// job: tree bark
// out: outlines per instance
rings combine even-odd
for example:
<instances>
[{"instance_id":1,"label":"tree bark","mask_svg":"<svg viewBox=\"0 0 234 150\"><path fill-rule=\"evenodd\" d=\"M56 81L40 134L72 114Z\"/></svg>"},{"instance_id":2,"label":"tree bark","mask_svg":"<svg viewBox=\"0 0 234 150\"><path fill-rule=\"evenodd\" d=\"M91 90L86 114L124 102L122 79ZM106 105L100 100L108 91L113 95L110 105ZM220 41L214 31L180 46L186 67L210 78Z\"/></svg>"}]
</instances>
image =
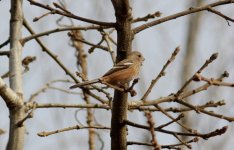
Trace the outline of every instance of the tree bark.
<instances>
[{"instance_id":1,"label":"tree bark","mask_svg":"<svg viewBox=\"0 0 234 150\"><path fill-rule=\"evenodd\" d=\"M181 77L182 77L181 83L182 86L184 81L185 82L191 75L193 65L194 61L193 61L196 53L195 46L196 48L196 43L199 30L200 19L201 17L201 13L197 13L193 15L195 16L190 16L188 26L187 36L186 43L186 47L185 56L182 65L182 73ZM191 121L192 121L189 116L189 113L186 114L181 120L183 124L190 126L191 126ZM190 5L194 5L197 7L201 6L203 0L199 0L195 2L191 2ZM184 136L182 137L183 141L187 141L188 139L188 137ZM182 127L180 131L185 132L185 131Z\"/></svg>"},{"instance_id":2,"label":"tree bark","mask_svg":"<svg viewBox=\"0 0 234 150\"><path fill-rule=\"evenodd\" d=\"M131 26L131 20L132 18L131 9L129 5L129 1L127 0L112 0L113 5L115 10L116 19L117 41L117 62L118 62L123 59L126 58L127 52L131 51L132 41L133 37ZM123 92L117 91L115 89L112 110L111 131L111 149L114 150L126 150L127 148L127 128L125 124L123 123L125 119L127 119L128 98L128 94Z\"/></svg>"},{"instance_id":3,"label":"tree bark","mask_svg":"<svg viewBox=\"0 0 234 150\"><path fill-rule=\"evenodd\" d=\"M19 96L19 102L15 105L8 105L9 110L10 114L10 129L9 140L7 146L7 150L23 150L24 141L25 129L24 125L18 125L18 122L22 120L24 118L25 114L23 104L23 98L22 77L22 67L21 60L22 46L20 42L23 19L22 0L11 0L11 10L10 31L10 57L9 61L10 77L10 86L13 91Z\"/></svg>"},{"instance_id":4,"label":"tree bark","mask_svg":"<svg viewBox=\"0 0 234 150\"><path fill-rule=\"evenodd\" d=\"M78 30L76 31L71 32L74 37L72 39L72 35L71 38L74 46L76 50L77 64L78 69L81 68L81 71L85 78L87 78L88 74L87 62L87 58L84 49L84 44L76 39L84 39L83 35L81 31ZM96 133L94 129L93 128L89 128L88 130L89 134L89 141L88 139L89 146L89 150L94 150L96 149L95 144L95 137ZM88 126L93 126L94 122L94 118L93 109L91 108L87 108L87 121ZM87 104L90 104L90 97L87 93L87 90L83 89L84 100L85 100Z\"/></svg>"}]
</instances>

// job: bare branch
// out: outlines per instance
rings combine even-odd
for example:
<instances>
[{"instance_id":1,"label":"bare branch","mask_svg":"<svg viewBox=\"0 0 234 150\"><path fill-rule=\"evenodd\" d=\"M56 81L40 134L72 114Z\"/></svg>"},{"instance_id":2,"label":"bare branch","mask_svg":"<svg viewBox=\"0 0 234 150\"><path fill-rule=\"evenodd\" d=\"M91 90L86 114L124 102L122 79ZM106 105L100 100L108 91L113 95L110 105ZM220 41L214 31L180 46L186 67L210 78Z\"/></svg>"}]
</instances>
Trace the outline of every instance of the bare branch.
<instances>
[{"instance_id":1,"label":"bare branch","mask_svg":"<svg viewBox=\"0 0 234 150\"><path fill-rule=\"evenodd\" d=\"M23 104L23 103L20 96L19 96L10 88L6 85L2 78L0 78L0 95L6 103L7 104L9 108L15 106L22 106Z\"/></svg>"},{"instance_id":2,"label":"bare branch","mask_svg":"<svg viewBox=\"0 0 234 150\"><path fill-rule=\"evenodd\" d=\"M37 96L43 92L45 92L47 89L52 88L53 90L53 87L51 87L51 84L58 82L72 82L68 80L64 80L58 79L57 80L53 80L48 82L43 85L43 87L42 87L32 94L31 95L28 101L29 102L33 102ZM74 94L79 94L77 93L71 93ZM65 92L64 90L63 92Z\"/></svg>"},{"instance_id":3,"label":"bare branch","mask_svg":"<svg viewBox=\"0 0 234 150\"><path fill-rule=\"evenodd\" d=\"M0 49L5 46L10 42L10 39L7 39L6 41L1 44L0 45Z\"/></svg>"},{"instance_id":4,"label":"bare branch","mask_svg":"<svg viewBox=\"0 0 234 150\"><path fill-rule=\"evenodd\" d=\"M180 150L181 149L177 147L183 145L183 143L179 143L179 144L164 145L161 145L161 148L166 149L176 149ZM131 145L139 145L150 146L154 146L152 144L148 143L136 142L134 141L130 141L126 144ZM186 143L191 143L198 142L199 139L196 137L190 140L185 142Z\"/></svg>"},{"instance_id":5,"label":"bare branch","mask_svg":"<svg viewBox=\"0 0 234 150\"><path fill-rule=\"evenodd\" d=\"M57 56L50 51L38 38L35 38L35 39L40 46L41 46L42 50L48 54L60 67L64 70L66 74L72 78L76 83L80 83L79 82L76 78L70 71L70 70L67 69L63 63L59 60ZM26 20L24 18L24 25L31 34L35 34L35 33ZM98 100L104 103L107 101L105 100L104 100L98 96L97 96L91 92L90 91L86 94L88 94Z\"/></svg>"},{"instance_id":6,"label":"bare branch","mask_svg":"<svg viewBox=\"0 0 234 150\"><path fill-rule=\"evenodd\" d=\"M135 104L129 103L129 110L147 111L160 111L160 110L154 107L150 106L139 106ZM226 104L224 100L220 100L222 101L213 102L215 101L210 101L202 105L198 105L194 107L199 107L203 109L206 108L211 107L215 107L222 106ZM168 112L179 113L194 110L191 108L180 108L174 107L171 107L163 109Z\"/></svg>"},{"instance_id":7,"label":"bare branch","mask_svg":"<svg viewBox=\"0 0 234 150\"><path fill-rule=\"evenodd\" d=\"M177 119L173 117L168 113L166 111L162 109L163 108L158 105L153 105L161 111L159 112L161 112L173 121L174 121L179 125L187 131L191 133L199 133L197 131L192 129L177 121L175 121Z\"/></svg>"},{"instance_id":8,"label":"bare branch","mask_svg":"<svg viewBox=\"0 0 234 150\"><path fill-rule=\"evenodd\" d=\"M153 144L149 143L137 142L133 141L129 141L128 140L127 145L140 145L149 146L153 146Z\"/></svg>"},{"instance_id":9,"label":"bare branch","mask_svg":"<svg viewBox=\"0 0 234 150\"><path fill-rule=\"evenodd\" d=\"M165 75L165 71L168 66L172 61L173 63L173 61L180 50L180 49L181 48L177 47L172 54L172 55L163 67L159 74L158 75L155 79L151 81L151 84L141 99L141 100L145 100L150 93L152 89L157 82L161 77Z\"/></svg>"},{"instance_id":10,"label":"bare branch","mask_svg":"<svg viewBox=\"0 0 234 150\"><path fill-rule=\"evenodd\" d=\"M181 140L177 134L174 134L174 138L175 136L178 140L179 141L180 141L182 145L185 145L188 149L192 149L191 145L190 145L185 142Z\"/></svg>"},{"instance_id":11,"label":"bare branch","mask_svg":"<svg viewBox=\"0 0 234 150\"><path fill-rule=\"evenodd\" d=\"M90 105L82 104L69 104L51 103L39 104L41 103L37 104L36 103L36 108L64 108L62 109L69 108L91 108L104 109L109 110L110 108L109 104L88 104ZM148 111L161 111L156 108L151 107L139 106L131 105L131 103L130 102L128 110L133 111L131 110ZM202 109L210 107L216 107L224 105L225 103L222 101L215 102L215 103L211 101L203 105L193 106L197 108L198 107L202 108ZM194 110L193 108L177 108L171 107L169 108L165 108L164 110L168 112L180 113L183 112ZM26 104L27 109L32 109L33 106L31 102L30 102ZM176 118L170 122L170 124L180 119L181 115L177 118ZM167 125L160 125L163 126L159 128L161 128Z\"/></svg>"},{"instance_id":12,"label":"bare branch","mask_svg":"<svg viewBox=\"0 0 234 150\"><path fill-rule=\"evenodd\" d=\"M214 117L226 120L230 122L233 122L234 121L234 117L229 117L219 114L217 114L211 111L207 111L204 109L197 107L196 107L191 104L190 104L187 102L180 100L176 100L176 102L181 104L187 107L191 108L198 113L202 112L203 113Z\"/></svg>"},{"instance_id":13,"label":"bare branch","mask_svg":"<svg viewBox=\"0 0 234 150\"><path fill-rule=\"evenodd\" d=\"M168 21L184 16L194 13L202 11L207 10L210 8L215 7L222 5L233 3L234 3L234 1L232 0L224 0L216 2L209 4L208 4L204 6L192 8L192 7L187 10L181 12L168 16L162 18L148 23L144 24L133 29L133 33L136 34L146 29L151 27Z\"/></svg>"},{"instance_id":14,"label":"bare branch","mask_svg":"<svg viewBox=\"0 0 234 150\"><path fill-rule=\"evenodd\" d=\"M227 20L229 27L230 25L228 21L234 22L234 19L231 18L227 16L216 10L211 7L208 7L208 11L209 11L225 19L226 20Z\"/></svg>"},{"instance_id":15,"label":"bare branch","mask_svg":"<svg viewBox=\"0 0 234 150\"><path fill-rule=\"evenodd\" d=\"M181 88L176 94L176 96L179 96L184 90L191 82L192 81L193 81L196 76L196 74L200 74L207 66L215 60L217 59L218 55L218 53L215 53L211 55L210 58L206 60L206 62L201 66L203 67L200 67L196 73L187 81L185 83Z\"/></svg>"},{"instance_id":16,"label":"bare branch","mask_svg":"<svg viewBox=\"0 0 234 150\"><path fill-rule=\"evenodd\" d=\"M170 96L163 97L153 100L143 101L145 102L139 101L132 101L131 103L132 107L137 106L137 107L142 106L147 106L161 104L159 103L171 102L175 101L177 99L183 99L190 96L200 92L208 89L211 85L209 84L205 84L203 85L198 87L198 88L185 92L181 93L180 97L179 97L174 94L168 95ZM221 76L220 78L216 79L217 80L223 81L222 80L223 78L228 77L228 73L225 71Z\"/></svg>"},{"instance_id":17,"label":"bare branch","mask_svg":"<svg viewBox=\"0 0 234 150\"><path fill-rule=\"evenodd\" d=\"M155 125L152 114L151 112L145 112L145 115L148 121L147 122L149 126L149 130L151 134L151 139L152 137L151 142L154 148L154 150L160 150L160 146L156 138L156 135L154 129L154 125Z\"/></svg>"},{"instance_id":18,"label":"bare branch","mask_svg":"<svg viewBox=\"0 0 234 150\"><path fill-rule=\"evenodd\" d=\"M34 34L30 36L26 37L21 40L22 45L23 44L33 39L43 36L49 36L49 35L54 33L67 31L76 30L85 30L83 31L92 30L99 30L109 28L111 27L96 26L92 25L90 26L83 27L81 26L76 27L74 26L66 27L62 28L58 28L51 30L46 31L36 34Z\"/></svg>"},{"instance_id":19,"label":"bare branch","mask_svg":"<svg viewBox=\"0 0 234 150\"><path fill-rule=\"evenodd\" d=\"M32 6L33 5L34 5L45 9L51 11L52 14L57 14L71 18L75 19L89 23L98 24L96 25L106 26L115 27L115 23L111 23L98 21L85 18L78 16L77 16L73 14L67 10L65 11L61 11L57 9L52 8L51 6L42 4L37 2L33 0L28 0Z\"/></svg>"},{"instance_id":20,"label":"bare branch","mask_svg":"<svg viewBox=\"0 0 234 150\"><path fill-rule=\"evenodd\" d=\"M28 119L31 118L33 118L33 114L35 109L36 109L36 107L35 103L33 103L31 111L22 119L19 121L18 121L16 125L19 127L22 127L24 122Z\"/></svg>"},{"instance_id":21,"label":"bare branch","mask_svg":"<svg viewBox=\"0 0 234 150\"><path fill-rule=\"evenodd\" d=\"M183 115L185 114L180 114L178 117L173 120L169 122L164 124L157 127L159 129L161 129L173 123L178 121L185 116Z\"/></svg>"},{"instance_id":22,"label":"bare branch","mask_svg":"<svg viewBox=\"0 0 234 150\"><path fill-rule=\"evenodd\" d=\"M102 34L105 41L106 41L108 48L108 52L110 53L113 63L114 65L115 63L115 57L116 57L113 50L112 45L112 44L109 34L107 33L103 30L102 29L101 34Z\"/></svg>"},{"instance_id":23,"label":"bare branch","mask_svg":"<svg viewBox=\"0 0 234 150\"><path fill-rule=\"evenodd\" d=\"M48 12L38 17L35 17L33 20L33 22L35 22L51 14L54 14L56 12L54 11L50 11L52 12Z\"/></svg>"},{"instance_id":24,"label":"bare branch","mask_svg":"<svg viewBox=\"0 0 234 150\"><path fill-rule=\"evenodd\" d=\"M160 17L161 16L161 12L159 11L154 12L156 13L150 14L149 14L143 17L139 17L135 19L133 19L132 23L134 23L142 21L148 21L150 19L154 19L156 17Z\"/></svg>"},{"instance_id":25,"label":"bare branch","mask_svg":"<svg viewBox=\"0 0 234 150\"><path fill-rule=\"evenodd\" d=\"M0 56L5 56L9 57L10 55L10 51L0 51Z\"/></svg>"},{"instance_id":26,"label":"bare branch","mask_svg":"<svg viewBox=\"0 0 234 150\"><path fill-rule=\"evenodd\" d=\"M28 110L33 108L34 104L36 106L36 108L64 108L62 109L69 108L91 108L104 109L108 110L110 109L109 105L105 104L67 104L51 103L39 104L35 103L37 104L30 103L32 102L28 103L27 102L26 107Z\"/></svg>"},{"instance_id":27,"label":"bare branch","mask_svg":"<svg viewBox=\"0 0 234 150\"><path fill-rule=\"evenodd\" d=\"M100 45L94 44L90 42L85 40L86 39L81 38L77 38L77 37L74 39L85 44L90 45L88 46L93 46L93 47L101 49L107 51L109 51L108 47L107 47ZM67 33L69 34L67 35L71 37L72 36L71 33ZM73 33L72 32L72 34L73 34Z\"/></svg>"},{"instance_id":28,"label":"bare branch","mask_svg":"<svg viewBox=\"0 0 234 150\"><path fill-rule=\"evenodd\" d=\"M224 127L220 129L216 129L216 130L205 134L195 133L189 133L179 132L166 130L157 128L157 127L153 129L156 131L161 132L167 134L174 135L174 134L178 135L187 136L191 136L200 137L204 139L207 139L214 136L220 135L226 132L227 128L227 126L224 126ZM150 127L144 125L138 124L134 122L128 121L130 120L124 120L124 124L125 122L126 124L131 126L134 127L147 130L150 130Z\"/></svg>"},{"instance_id":29,"label":"bare branch","mask_svg":"<svg viewBox=\"0 0 234 150\"><path fill-rule=\"evenodd\" d=\"M45 137L50 135L60 133L62 132L74 130L87 129L93 128L94 129L101 129L110 130L110 129L109 127L99 126L83 126L75 125L77 126L73 126L57 130L48 132L44 132L46 131L38 133L37 135L41 137Z\"/></svg>"},{"instance_id":30,"label":"bare branch","mask_svg":"<svg viewBox=\"0 0 234 150\"><path fill-rule=\"evenodd\" d=\"M211 85L217 86L221 86L234 87L234 83L231 83L223 82L219 80L212 78L209 79L199 74L196 74L196 78L198 78L198 79L206 82Z\"/></svg>"}]
</instances>

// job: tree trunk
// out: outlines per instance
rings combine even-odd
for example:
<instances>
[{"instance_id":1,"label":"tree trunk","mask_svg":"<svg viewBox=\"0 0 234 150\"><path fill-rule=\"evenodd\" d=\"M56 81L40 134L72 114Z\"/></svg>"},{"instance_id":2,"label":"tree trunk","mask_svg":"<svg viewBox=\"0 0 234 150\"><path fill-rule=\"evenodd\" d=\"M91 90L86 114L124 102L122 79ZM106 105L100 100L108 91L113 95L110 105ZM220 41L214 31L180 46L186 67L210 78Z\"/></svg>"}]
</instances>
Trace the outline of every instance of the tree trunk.
<instances>
[{"instance_id":1,"label":"tree trunk","mask_svg":"<svg viewBox=\"0 0 234 150\"><path fill-rule=\"evenodd\" d=\"M184 82L191 76L192 72L193 65L194 61L193 62L196 52L195 48L198 34L199 30L200 19L201 17L201 13L197 13L192 16L190 16L188 26L186 44L186 48L185 55L182 66L182 73L181 78L182 76L182 84L181 82L182 86ZM191 126L191 121L192 121L189 116L189 113L187 113L181 120L183 124L188 125L186 126ZM195 2L191 2L190 5L195 5L196 7L201 6L201 4L203 0L199 0ZM187 141L188 139L188 137L184 136L182 137L183 141ZM182 127L180 131L185 132L185 131Z\"/></svg>"},{"instance_id":2,"label":"tree trunk","mask_svg":"<svg viewBox=\"0 0 234 150\"><path fill-rule=\"evenodd\" d=\"M127 128L125 124L123 123L126 118L127 120L128 100L128 94L123 92L117 91L115 90L113 103L112 108L111 132L111 149L114 150L126 150L127 148ZM131 9L129 5L129 1L127 0L112 0L113 5L115 10L116 19L117 39L117 62L118 62L123 59L126 58L127 52L131 51L132 42L132 38L131 21L132 16L131 15Z\"/></svg>"},{"instance_id":3,"label":"tree trunk","mask_svg":"<svg viewBox=\"0 0 234 150\"><path fill-rule=\"evenodd\" d=\"M25 129L23 125L19 126L20 125L16 124L24 118L25 114L22 101L23 101L23 97L22 78L22 67L21 60L22 46L20 42L23 19L22 0L11 0L11 10L10 31L10 58L9 62L10 76L10 85L11 89L17 93L20 98L19 101L18 105L10 106L9 104L8 106L10 114L10 130L9 139L7 147L7 150L23 150L24 141Z\"/></svg>"}]
</instances>

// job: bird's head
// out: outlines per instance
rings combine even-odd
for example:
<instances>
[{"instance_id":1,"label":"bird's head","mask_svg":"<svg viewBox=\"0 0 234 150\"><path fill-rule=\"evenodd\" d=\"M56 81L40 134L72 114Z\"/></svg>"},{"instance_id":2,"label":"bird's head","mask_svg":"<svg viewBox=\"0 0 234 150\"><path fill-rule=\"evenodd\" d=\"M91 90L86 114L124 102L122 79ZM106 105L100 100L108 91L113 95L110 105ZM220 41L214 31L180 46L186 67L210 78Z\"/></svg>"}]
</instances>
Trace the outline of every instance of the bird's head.
<instances>
[{"instance_id":1,"label":"bird's head","mask_svg":"<svg viewBox=\"0 0 234 150\"><path fill-rule=\"evenodd\" d=\"M137 51L133 51L129 53L127 57L127 58L132 60L136 60L140 62L144 61L145 59L141 53Z\"/></svg>"}]
</instances>

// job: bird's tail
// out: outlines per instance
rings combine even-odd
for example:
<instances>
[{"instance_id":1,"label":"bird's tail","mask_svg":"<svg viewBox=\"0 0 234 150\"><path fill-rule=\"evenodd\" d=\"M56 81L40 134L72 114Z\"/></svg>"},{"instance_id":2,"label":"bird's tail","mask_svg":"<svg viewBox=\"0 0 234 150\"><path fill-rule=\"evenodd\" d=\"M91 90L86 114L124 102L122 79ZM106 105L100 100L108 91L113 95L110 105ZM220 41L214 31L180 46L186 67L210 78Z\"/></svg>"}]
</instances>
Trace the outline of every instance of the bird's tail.
<instances>
[{"instance_id":1,"label":"bird's tail","mask_svg":"<svg viewBox=\"0 0 234 150\"><path fill-rule=\"evenodd\" d=\"M99 79L93 79L95 80L85 81L86 82L76 84L70 87L70 89L75 89L73 88L81 87L92 84L99 82Z\"/></svg>"}]
</instances>

